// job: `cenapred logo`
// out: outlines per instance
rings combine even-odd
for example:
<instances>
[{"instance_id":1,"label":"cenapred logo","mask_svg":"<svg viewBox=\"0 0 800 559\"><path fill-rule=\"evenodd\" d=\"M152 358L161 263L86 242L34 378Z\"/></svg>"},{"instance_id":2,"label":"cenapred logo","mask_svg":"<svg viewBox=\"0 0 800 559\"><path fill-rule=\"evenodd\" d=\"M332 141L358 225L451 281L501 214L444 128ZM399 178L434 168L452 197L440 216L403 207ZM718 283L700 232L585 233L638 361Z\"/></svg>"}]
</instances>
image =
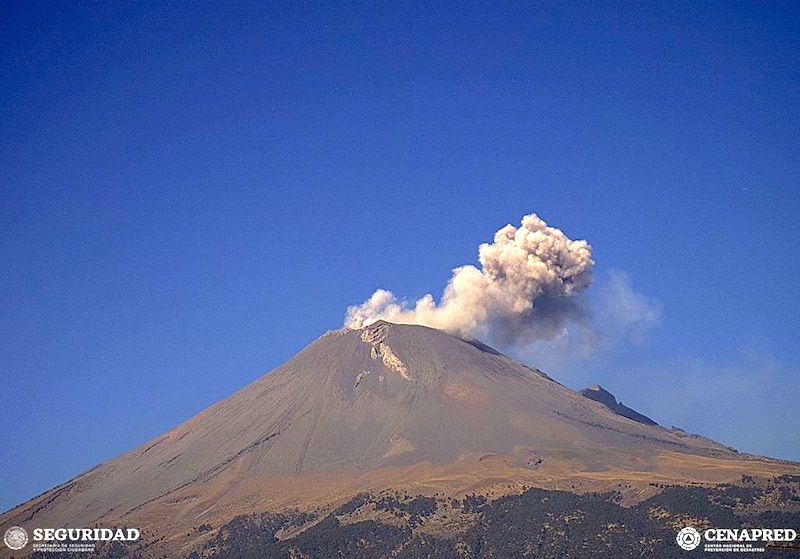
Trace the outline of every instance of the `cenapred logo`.
<instances>
[{"instance_id":1,"label":"cenapred logo","mask_svg":"<svg viewBox=\"0 0 800 559\"><path fill-rule=\"evenodd\" d=\"M685 527L678 532L676 539L678 545L683 549L689 551L695 549L700 544L701 536L699 532L694 527Z\"/></svg>"},{"instance_id":2,"label":"cenapred logo","mask_svg":"<svg viewBox=\"0 0 800 559\"><path fill-rule=\"evenodd\" d=\"M4 542L8 548L15 550L19 550L25 547L29 540L27 532L24 528L18 526L14 526L5 531Z\"/></svg>"},{"instance_id":3,"label":"cenapred logo","mask_svg":"<svg viewBox=\"0 0 800 559\"><path fill-rule=\"evenodd\" d=\"M794 542L797 538L797 533L794 529L782 528L775 529L769 528L748 528L742 529L710 528L705 530L702 535L694 527L685 527L678 532L676 539L677 544L683 549L689 551L696 549L702 541L706 541L704 550L714 552L764 552L771 542Z\"/></svg>"}]
</instances>

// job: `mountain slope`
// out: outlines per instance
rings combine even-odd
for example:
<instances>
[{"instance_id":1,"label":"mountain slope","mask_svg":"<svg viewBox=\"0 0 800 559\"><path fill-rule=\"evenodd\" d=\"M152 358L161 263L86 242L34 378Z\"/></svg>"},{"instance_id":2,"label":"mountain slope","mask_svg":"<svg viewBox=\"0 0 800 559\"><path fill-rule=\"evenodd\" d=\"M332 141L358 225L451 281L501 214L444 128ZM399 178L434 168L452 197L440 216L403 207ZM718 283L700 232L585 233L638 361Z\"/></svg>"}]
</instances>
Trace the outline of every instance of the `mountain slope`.
<instances>
[{"instance_id":1,"label":"mountain slope","mask_svg":"<svg viewBox=\"0 0 800 559\"><path fill-rule=\"evenodd\" d=\"M648 417L624 405L616 400L615 396L600 386L596 385L591 387L580 390L579 394L593 400L603 404L612 411L626 418L648 425L654 426L658 424Z\"/></svg>"},{"instance_id":2,"label":"mountain slope","mask_svg":"<svg viewBox=\"0 0 800 559\"><path fill-rule=\"evenodd\" d=\"M467 341L427 327L395 325L381 321L361 330L344 330L325 334L284 365L154 441L90 471L2 515L0 527L16 524L47 527L122 524L141 526L148 535L172 535L160 546L188 545L179 534L208 521L218 523L242 513L295 507L306 510L341 502L362 491L402 488L421 493L464 494L469 491L500 492L521 484L548 487L568 484L578 491L602 489L622 480L631 487L647 487L650 482L720 482L738 479L744 474L800 473L796 465L738 454L708 439L631 420L560 385L541 372L518 363L477 342Z\"/></svg>"}]
</instances>

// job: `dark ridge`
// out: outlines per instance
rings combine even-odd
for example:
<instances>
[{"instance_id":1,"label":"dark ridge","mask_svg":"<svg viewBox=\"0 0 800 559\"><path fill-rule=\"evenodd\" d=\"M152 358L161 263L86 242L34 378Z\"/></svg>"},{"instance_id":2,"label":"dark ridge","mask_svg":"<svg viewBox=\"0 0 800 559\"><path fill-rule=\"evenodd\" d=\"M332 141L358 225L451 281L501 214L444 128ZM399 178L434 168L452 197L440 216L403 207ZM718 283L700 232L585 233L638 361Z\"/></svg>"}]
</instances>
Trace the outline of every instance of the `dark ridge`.
<instances>
[{"instance_id":1,"label":"dark ridge","mask_svg":"<svg viewBox=\"0 0 800 559\"><path fill-rule=\"evenodd\" d=\"M597 385L590 388L586 388L578 392L583 396L594 401L601 403L615 413L619 415L640 423L653 426L659 425L648 417L628 407L617 401L614 395L604 389L601 386Z\"/></svg>"},{"instance_id":2,"label":"dark ridge","mask_svg":"<svg viewBox=\"0 0 800 559\"><path fill-rule=\"evenodd\" d=\"M505 356L502 353L478 340L461 339L466 343L485 353L498 356Z\"/></svg>"}]
</instances>

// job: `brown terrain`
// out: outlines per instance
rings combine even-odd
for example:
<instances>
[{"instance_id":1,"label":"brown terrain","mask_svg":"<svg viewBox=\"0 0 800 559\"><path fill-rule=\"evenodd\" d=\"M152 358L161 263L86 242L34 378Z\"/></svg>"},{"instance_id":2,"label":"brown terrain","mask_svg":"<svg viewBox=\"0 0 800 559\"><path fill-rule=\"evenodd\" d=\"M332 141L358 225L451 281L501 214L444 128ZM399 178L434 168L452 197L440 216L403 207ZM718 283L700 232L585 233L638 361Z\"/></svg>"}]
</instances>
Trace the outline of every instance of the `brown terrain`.
<instances>
[{"instance_id":1,"label":"brown terrain","mask_svg":"<svg viewBox=\"0 0 800 559\"><path fill-rule=\"evenodd\" d=\"M639 503L669 485L739 483L742 479L800 475L799 464L739 453L706 438L625 417L608 404L574 392L535 369L521 364L480 343L421 326L396 325L381 321L359 330L328 332L287 363L167 433L125 455L105 463L1 515L0 531L17 524L31 531L34 527L134 526L140 529L148 543L142 554L184 558L212 535L196 531L199 525L218 527L239 515L286 510L317 512L333 509L358 494L400 490L408 494L459 497L475 493L493 498L532 487L580 493L618 490L623 506Z\"/></svg>"}]
</instances>

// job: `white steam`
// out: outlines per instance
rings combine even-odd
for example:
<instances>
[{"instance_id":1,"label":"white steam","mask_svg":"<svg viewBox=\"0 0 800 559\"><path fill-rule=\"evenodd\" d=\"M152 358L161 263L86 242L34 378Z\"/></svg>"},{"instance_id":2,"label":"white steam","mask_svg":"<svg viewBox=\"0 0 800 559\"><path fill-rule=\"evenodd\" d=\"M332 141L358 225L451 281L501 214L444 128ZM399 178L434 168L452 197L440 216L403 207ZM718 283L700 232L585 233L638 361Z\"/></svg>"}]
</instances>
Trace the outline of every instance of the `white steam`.
<instances>
[{"instance_id":1,"label":"white steam","mask_svg":"<svg viewBox=\"0 0 800 559\"><path fill-rule=\"evenodd\" d=\"M590 285L593 263L590 246L585 240L572 241L558 229L550 227L534 213L523 217L519 228L508 225L496 232L493 243L479 245L480 270L471 264L455 268L438 305L430 293L411 306L400 300L390 291L379 289L363 304L348 308L345 327L360 328L381 319L397 323L420 324L468 336L489 336L494 340L507 344L552 338L561 332L568 321L580 319L587 313L581 293Z\"/></svg>"}]
</instances>

